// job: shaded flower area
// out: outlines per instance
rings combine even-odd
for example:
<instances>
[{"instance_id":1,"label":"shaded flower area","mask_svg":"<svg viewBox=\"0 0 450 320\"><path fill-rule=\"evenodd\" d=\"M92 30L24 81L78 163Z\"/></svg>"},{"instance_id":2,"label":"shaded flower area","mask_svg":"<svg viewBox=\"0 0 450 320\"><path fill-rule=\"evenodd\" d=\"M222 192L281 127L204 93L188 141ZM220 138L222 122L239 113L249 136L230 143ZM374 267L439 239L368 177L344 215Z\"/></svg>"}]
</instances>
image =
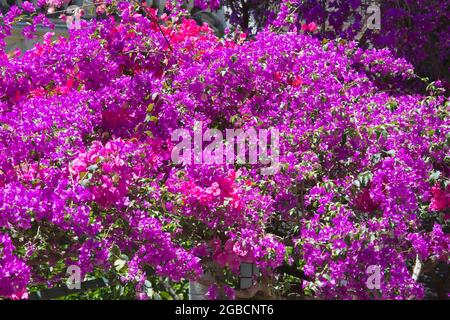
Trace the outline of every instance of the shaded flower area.
<instances>
[{"instance_id":1,"label":"shaded flower area","mask_svg":"<svg viewBox=\"0 0 450 320\"><path fill-rule=\"evenodd\" d=\"M0 298L26 299L35 289L65 284L67 266L78 266L84 279L105 275L114 283L126 287L131 297L146 299L153 297L152 283L164 279L178 285L187 280L203 282L206 273L214 277L207 294L208 298L240 298L239 275L241 263L252 263L259 271L255 281L271 296L285 298L292 294L320 299L421 299L425 294L422 275L432 275L437 264L449 265L449 220L450 194L449 171L449 104L441 81L429 82L419 77L410 62L393 54L389 49L364 49L353 41L315 36L320 20L312 20L298 30L265 28L250 38L236 30L218 39L207 25L199 26L174 2L169 2L166 14L158 15L157 10L129 2L107 3L104 16L96 20L81 22L81 29L72 29L67 38L48 33L31 51L6 53L0 44ZM174 164L171 154L177 142L170 138L177 128L193 128L198 120L211 130L276 128L280 133L279 171L272 175L262 175L263 164ZM6 37L22 10L16 6L3 17L2 38ZM380 269L380 285L374 288L367 285L373 265ZM416 86L427 88L418 94ZM416 265L424 265L417 275Z\"/></svg>"}]
</instances>

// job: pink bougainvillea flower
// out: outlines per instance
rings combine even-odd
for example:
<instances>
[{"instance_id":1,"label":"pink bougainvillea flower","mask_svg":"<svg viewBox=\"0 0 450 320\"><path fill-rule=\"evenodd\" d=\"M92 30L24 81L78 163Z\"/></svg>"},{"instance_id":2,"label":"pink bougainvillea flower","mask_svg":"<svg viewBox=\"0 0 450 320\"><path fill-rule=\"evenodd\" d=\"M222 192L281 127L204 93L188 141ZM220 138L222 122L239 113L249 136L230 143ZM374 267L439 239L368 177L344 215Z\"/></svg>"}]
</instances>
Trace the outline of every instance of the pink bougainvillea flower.
<instances>
[{"instance_id":1,"label":"pink bougainvillea flower","mask_svg":"<svg viewBox=\"0 0 450 320\"><path fill-rule=\"evenodd\" d=\"M297 75L298 76L291 76L288 81L288 84L294 87L298 87L298 86L302 85L303 81L303 78L301 76Z\"/></svg>"},{"instance_id":2,"label":"pink bougainvillea flower","mask_svg":"<svg viewBox=\"0 0 450 320\"><path fill-rule=\"evenodd\" d=\"M308 24L308 31L313 32L315 32L317 29L317 25L313 22L312 22Z\"/></svg>"},{"instance_id":3,"label":"pink bougainvillea flower","mask_svg":"<svg viewBox=\"0 0 450 320\"><path fill-rule=\"evenodd\" d=\"M438 184L436 184L432 189L431 191L432 195L433 195L429 206L430 210L435 212L444 210L445 209L449 207L450 207L450 194L449 190L442 190Z\"/></svg>"},{"instance_id":4,"label":"pink bougainvillea flower","mask_svg":"<svg viewBox=\"0 0 450 320\"><path fill-rule=\"evenodd\" d=\"M312 33L316 31L317 29L317 25L313 22L312 22L308 24L303 24L302 26L302 30L306 32L308 31Z\"/></svg>"}]
</instances>

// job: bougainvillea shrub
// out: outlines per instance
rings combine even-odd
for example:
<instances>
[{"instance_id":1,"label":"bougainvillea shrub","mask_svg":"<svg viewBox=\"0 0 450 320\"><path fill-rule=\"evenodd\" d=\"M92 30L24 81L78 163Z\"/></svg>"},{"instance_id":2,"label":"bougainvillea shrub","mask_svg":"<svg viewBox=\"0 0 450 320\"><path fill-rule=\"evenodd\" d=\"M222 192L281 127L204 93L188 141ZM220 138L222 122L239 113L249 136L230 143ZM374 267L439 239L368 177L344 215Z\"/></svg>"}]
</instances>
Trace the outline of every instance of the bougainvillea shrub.
<instances>
[{"instance_id":1,"label":"bougainvillea shrub","mask_svg":"<svg viewBox=\"0 0 450 320\"><path fill-rule=\"evenodd\" d=\"M299 27L303 24L316 23L319 27L318 34L323 37L340 37L348 39L359 39L361 45L382 48L386 47L392 50L397 56L407 58L416 68L418 73L435 78L445 78L447 82L450 76L449 69L450 44L448 36L450 29L448 13L450 9L448 1L411 0L403 1L385 0L381 1L363 0L340 1L336 0L325 1L311 0L305 1L288 0L282 1L278 24ZM379 26L376 28L364 27L378 9L379 11Z\"/></svg>"},{"instance_id":2,"label":"bougainvillea shrub","mask_svg":"<svg viewBox=\"0 0 450 320\"><path fill-rule=\"evenodd\" d=\"M236 25L246 32L254 33L270 25L276 30L287 28L293 30L313 32L318 37L332 38L339 37L347 39L357 39L362 47L390 48L397 57L404 57L415 66L417 72L423 76L428 76L434 79L445 78L448 84L450 64L449 65L450 47L449 40L450 26L448 22L450 9L448 1L432 0L408 0L404 1L388 0L262 0L255 1L225 0L221 2L226 8L226 12L232 25ZM219 1L206 1L195 1L200 8L213 10L217 9ZM376 28L367 27L367 23L378 14L379 24Z\"/></svg>"},{"instance_id":3,"label":"bougainvillea shrub","mask_svg":"<svg viewBox=\"0 0 450 320\"><path fill-rule=\"evenodd\" d=\"M449 264L449 105L440 81L427 84L427 94L417 94L412 86L422 82L408 61L396 58L387 49L362 49L354 42L312 37L315 25L308 24L308 32L262 30L251 41L243 34L228 34L219 40L209 29L175 12L159 17L155 10L122 2L107 8L112 13L97 21L85 21L66 38L46 34L43 41L27 52L0 53L0 296L13 299L24 298L37 286L51 287L65 283L67 267L78 266L84 279L95 274L106 274L115 282L133 285L137 298L149 298L149 280L155 276L177 282L187 279L209 285L208 297L240 298L246 294L239 290L239 268L242 263L254 263L260 272L256 282L267 296L285 297L290 294L331 299L412 299L425 297L420 274L432 274L437 263ZM196 123L221 131L275 128L280 134L279 170L273 175L262 175L263 165L174 163L172 133L181 127L192 131ZM20 9L11 10L2 31L5 36ZM380 270L379 286L371 287L371 270ZM209 273L213 280L206 281L204 275Z\"/></svg>"}]
</instances>

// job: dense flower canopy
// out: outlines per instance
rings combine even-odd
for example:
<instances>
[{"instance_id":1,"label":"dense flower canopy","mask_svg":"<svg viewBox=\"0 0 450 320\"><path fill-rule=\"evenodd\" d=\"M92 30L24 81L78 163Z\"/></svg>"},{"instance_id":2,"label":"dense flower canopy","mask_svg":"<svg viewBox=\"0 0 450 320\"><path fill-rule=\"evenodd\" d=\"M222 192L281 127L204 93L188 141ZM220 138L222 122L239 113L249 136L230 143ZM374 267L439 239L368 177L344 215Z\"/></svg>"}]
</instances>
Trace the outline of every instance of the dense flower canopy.
<instances>
[{"instance_id":1,"label":"dense flower canopy","mask_svg":"<svg viewBox=\"0 0 450 320\"><path fill-rule=\"evenodd\" d=\"M449 5L448 1L432 0L410 0L402 1L390 0L376 1L354 0L344 1L334 0L328 1L310 0L306 1L290 0L283 0L278 23L285 24L291 22L290 25L315 22L320 28L320 36L331 37L340 37L348 39L360 38L360 43L365 46L374 46L378 48L388 47L398 56L407 58L416 68L417 72L435 78L445 78L448 82L450 64L449 60L450 50L448 35L450 31L448 20ZM377 7L369 8L374 5L379 7L379 28L365 28L366 23Z\"/></svg>"},{"instance_id":2,"label":"dense flower canopy","mask_svg":"<svg viewBox=\"0 0 450 320\"><path fill-rule=\"evenodd\" d=\"M26 298L31 286L61 284L68 265L79 265L84 276L98 272L108 273L123 283L133 283L140 298L146 297L145 284L152 274L175 281L200 279L204 273L221 271L212 287L232 299L241 262L255 263L265 281L273 285L290 280L279 269L286 265L304 273L290 289L277 288L283 294L295 287L299 294L322 298L400 299L423 298L424 286L412 276L416 262L449 264L449 237L447 233L450 202L449 163L449 105L440 81L428 84L427 92L417 92L423 81L408 61L396 57L387 49L364 49L351 41L316 38L311 33L316 30L312 20L303 31L263 29L250 41L242 34L230 34L218 39L207 26L200 26L180 14L158 16L153 9L120 2L117 15L82 23L82 29L71 31L68 39L47 33L42 42L27 52L0 53L0 297ZM191 130L200 120L205 129L277 129L280 133L280 170L271 176L261 174L262 164L174 164L171 157L175 143L170 134L181 127ZM367 269L378 265L382 271L381 287L373 291L367 288ZM16 8L3 20L12 22L20 10ZM6 22L1 33L6 35L10 26Z\"/></svg>"},{"instance_id":3,"label":"dense flower canopy","mask_svg":"<svg viewBox=\"0 0 450 320\"><path fill-rule=\"evenodd\" d=\"M284 27L293 30L305 30L314 31L315 36L322 38L331 38L340 37L346 39L358 39L360 44L365 47L388 48L397 56L406 58L415 66L417 73L434 78L445 78L449 87L448 79L450 75L450 48L448 36L450 29L448 22L449 2L438 0L408 0L402 1L390 0L256 0L243 1L239 0L223 0L222 2L229 10L227 11L231 22L246 31L252 33L270 25L274 31ZM218 1L199 0L195 3L202 8L217 9ZM366 28L367 23L378 9L380 28ZM305 28L311 24L315 25L313 29Z\"/></svg>"}]
</instances>

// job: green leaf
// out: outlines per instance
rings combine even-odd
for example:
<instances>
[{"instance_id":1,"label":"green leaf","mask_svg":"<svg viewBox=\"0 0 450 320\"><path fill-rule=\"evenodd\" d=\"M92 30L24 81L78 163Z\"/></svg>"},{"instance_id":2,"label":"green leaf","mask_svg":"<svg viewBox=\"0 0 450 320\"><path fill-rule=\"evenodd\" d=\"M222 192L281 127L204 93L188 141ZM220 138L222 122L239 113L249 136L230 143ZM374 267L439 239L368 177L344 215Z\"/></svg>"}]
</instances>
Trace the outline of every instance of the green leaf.
<instances>
[{"instance_id":1,"label":"green leaf","mask_svg":"<svg viewBox=\"0 0 450 320\"><path fill-rule=\"evenodd\" d=\"M439 171L433 171L430 175L430 181L435 182L433 181L437 181L440 178L441 174L441 172Z\"/></svg>"},{"instance_id":2,"label":"green leaf","mask_svg":"<svg viewBox=\"0 0 450 320\"><path fill-rule=\"evenodd\" d=\"M173 297L167 292L163 291L161 292L160 293L160 297L161 295L162 299L167 300L173 300Z\"/></svg>"},{"instance_id":3,"label":"green leaf","mask_svg":"<svg viewBox=\"0 0 450 320\"><path fill-rule=\"evenodd\" d=\"M145 117L145 122L157 122L158 118L154 116L151 116L147 114L146 119Z\"/></svg>"},{"instance_id":4,"label":"green leaf","mask_svg":"<svg viewBox=\"0 0 450 320\"><path fill-rule=\"evenodd\" d=\"M87 168L90 172L92 172L98 169L98 165L96 164L92 165Z\"/></svg>"},{"instance_id":5,"label":"green leaf","mask_svg":"<svg viewBox=\"0 0 450 320\"><path fill-rule=\"evenodd\" d=\"M126 261L121 259L117 259L114 263L115 270L118 272L119 272L125 267L126 263Z\"/></svg>"},{"instance_id":6,"label":"green leaf","mask_svg":"<svg viewBox=\"0 0 450 320\"><path fill-rule=\"evenodd\" d=\"M116 245L114 245L111 250L111 255L115 256L116 257L120 256L121 252L120 253L120 248Z\"/></svg>"}]
</instances>

